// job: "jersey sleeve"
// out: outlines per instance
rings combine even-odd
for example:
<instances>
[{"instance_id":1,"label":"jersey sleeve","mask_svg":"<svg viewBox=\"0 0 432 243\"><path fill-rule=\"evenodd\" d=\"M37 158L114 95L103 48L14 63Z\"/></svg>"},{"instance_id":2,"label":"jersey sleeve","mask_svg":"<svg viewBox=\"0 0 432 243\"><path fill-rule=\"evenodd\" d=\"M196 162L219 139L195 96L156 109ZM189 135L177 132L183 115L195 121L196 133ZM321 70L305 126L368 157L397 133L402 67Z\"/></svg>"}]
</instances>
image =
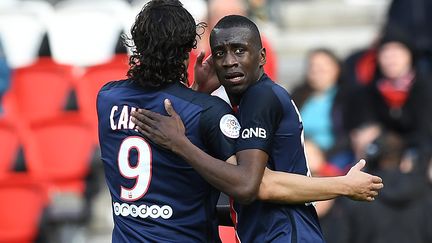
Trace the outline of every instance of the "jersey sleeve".
<instances>
[{"instance_id":1,"label":"jersey sleeve","mask_svg":"<svg viewBox=\"0 0 432 243\"><path fill-rule=\"evenodd\" d=\"M267 87L255 87L255 89L247 91L241 102L238 115L241 126L240 136L236 144L236 152L248 149L258 149L262 150L268 154L270 154L273 138L276 131L277 130L283 114L283 111L281 103L271 88Z\"/></svg>"},{"instance_id":2,"label":"jersey sleeve","mask_svg":"<svg viewBox=\"0 0 432 243\"><path fill-rule=\"evenodd\" d=\"M209 151L209 154L214 157L225 161L230 157L235 154L235 143L237 138L239 137L240 125L231 108L226 102L216 97L214 97L208 107L203 111L200 122L201 135L204 142Z\"/></svg>"}]
</instances>

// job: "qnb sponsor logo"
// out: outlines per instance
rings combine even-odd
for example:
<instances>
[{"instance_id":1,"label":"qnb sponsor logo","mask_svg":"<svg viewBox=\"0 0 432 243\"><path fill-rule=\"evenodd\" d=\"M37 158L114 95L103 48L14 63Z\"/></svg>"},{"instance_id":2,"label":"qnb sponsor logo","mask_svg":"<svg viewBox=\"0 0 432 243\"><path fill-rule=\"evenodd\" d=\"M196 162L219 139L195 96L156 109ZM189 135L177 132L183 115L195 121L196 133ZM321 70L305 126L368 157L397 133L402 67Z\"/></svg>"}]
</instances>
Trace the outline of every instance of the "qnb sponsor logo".
<instances>
[{"instance_id":1,"label":"qnb sponsor logo","mask_svg":"<svg viewBox=\"0 0 432 243\"><path fill-rule=\"evenodd\" d=\"M117 202L116 202L114 203L113 204L113 210L115 215L117 216L121 216L125 217L130 215L130 216L134 217L147 218L149 217L155 219L157 218L168 219L173 215L173 211L171 207L167 205L160 206L156 205L150 205L152 206L144 205L144 204L139 206L132 204L130 205L126 203L121 204Z\"/></svg>"},{"instance_id":2,"label":"qnb sponsor logo","mask_svg":"<svg viewBox=\"0 0 432 243\"><path fill-rule=\"evenodd\" d=\"M241 136L243 139L254 138L252 137L264 138L265 140L266 136L266 130L264 128L260 128L256 127L258 128L248 128L243 130L241 134Z\"/></svg>"}]
</instances>

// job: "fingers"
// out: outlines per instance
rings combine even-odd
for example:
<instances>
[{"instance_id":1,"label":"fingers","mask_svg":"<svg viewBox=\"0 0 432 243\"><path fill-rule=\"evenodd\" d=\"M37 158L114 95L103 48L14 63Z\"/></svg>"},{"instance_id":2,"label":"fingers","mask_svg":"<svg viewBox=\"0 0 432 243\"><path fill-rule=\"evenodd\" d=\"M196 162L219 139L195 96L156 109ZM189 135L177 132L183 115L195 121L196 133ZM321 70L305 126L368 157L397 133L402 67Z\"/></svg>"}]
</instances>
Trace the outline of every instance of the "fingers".
<instances>
[{"instance_id":1,"label":"fingers","mask_svg":"<svg viewBox=\"0 0 432 243\"><path fill-rule=\"evenodd\" d=\"M372 182L375 183L382 183L383 182L381 178L377 176L372 176Z\"/></svg>"},{"instance_id":2,"label":"fingers","mask_svg":"<svg viewBox=\"0 0 432 243\"><path fill-rule=\"evenodd\" d=\"M376 191L371 191L369 196L375 197L378 196L378 192Z\"/></svg>"},{"instance_id":3,"label":"fingers","mask_svg":"<svg viewBox=\"0 0 432 243\"><path fill-rule=\"evenodd\" d=\"M366 198L367 199L365 200L370 202L375 200L375 197L370 196Z\"/></svg>"},{"instance_id":4,"label":"fingers","mask_svg":"<svg viewBox=\"0 0 432 243\"><path fill-rule=\"evenodd\" d=\"M368 202L374 201L377 196L378 196L378 192L376 191L371 191L365 195L360 196L354 200L365 201L370 201Z\"/></svg>"},{"instance_id":5,"label":"fingers","mask_svg":"<svg viewBox=\"0 0 432 243\"><path fill-rule=\"evenodd\" d=\"M194 65L202 65L203 60L205 56L205 51L201 50L198 56L197 57L196 64Z\"/></svg>"},{"instance_id":6,"label":"fingers","mask_svg":"<svg viewBox=\"0 0 432 243\"><path fill-rule=\"evenodd\" d=\"M134 111L130 114L138 119L142 118L140 117L145 117L152 120L157 122L158 120L159 122L160 118L162 115L158 113L145 109L138 109ZM137 115L134 115L135 114Z\"/></svg>"},{"instance_id":7,"label":"fingers","mask_svg":"<svg viewBox=\"0 0 432 243\"><path fill-rule=\"evenodd\" d=\"M361 171L361 169L365 166L366 162L362 159L358 162L352 167L351 168L348 172L348 174L351 174L356 171Z\"/></svg>"},{"instance_id":8,"label":"fingers","mask_svg":"<svg viewBox=\"0 0 432 243\"><path fill-rule=\"evenodd\" d=\"M379 192L378 191L384 187L383 183L376 183L372 184L367 195L366 200L367 201L374 201L375 199L379 194Z\"/></svg>"},{"instance_id":9,"label":"fingers","mask_svg":"<svg viewBox=\"0 0 432 243\"><path fill-rule=\"evenodd\" d=\"M149 137L149 132L155 130L153 129L148 125L139 121L140 120L134 119L132 116L132 121L135 123L137 131L141 133L147 137Z\"/></svg>"},{"instance_id":10,"label":"fingers","mask_svg":"<svg viewBox=\"0 0 432 243\"><path fill-rule=\"evenodd\" d=\"M177 117L178 115L172 106L172 104L170 100L169 99L165 99L164 102L165 109L167 112L169 116L173 117Z\"/></svg>"},{"instance_id":11,"label":"fingers","mask_svg":"<svg viewBox=\"0 0 432 243\"><path fill-rule=\"evenodd\" d=\"M366 161L363 159L362 159L353 167L356 167L356 169L360 170L364 168L366 164Z\"/></svg>"},{"instance_id":12,"label":"fingers","mask_svg":"<svg viewBox=\"0 0 432 243\"><path fill-rule=\"evenodd\" d=\"M205 60L204 62L209 64L212 65L213 64L213 60L212 55L209 55Z\"/></svg>"},{"instance_id":13,"label":"fingers","mask_svg":"<svg viewBox=\"0 0 432 243\"><path fill-rule=\"evenodd\" d=\"M364 167L366 163L367 162L363 159L362 159L353 166L351 168L348 173L352 173L354 171L361 171Z\"/></svg>"},{"instance_id":14,"label":"fingers","mask_svg":"<svg viewBox=\"0 0 432 243\"><path fill-rule=\"evenodd\" d=\"M384 184L382 183L376 183L372 185L372 190L379 190L383 188L384 186Z\"/></svg>"},{"instance_id":15,"label":"fingers","mask_svg":"<svg viewBox=\"0 0 432 243\"><path fill-rule=\"evenodd\" d=\"M144 128L144 125L146 125L150 127L155 127L157 122L157 121L151 118L152 114L148 113L149 111L143 109L139 109L136 111L132 111L131 116L132 116L131 120L139 127Z\"/></svg>"}]
</instances>

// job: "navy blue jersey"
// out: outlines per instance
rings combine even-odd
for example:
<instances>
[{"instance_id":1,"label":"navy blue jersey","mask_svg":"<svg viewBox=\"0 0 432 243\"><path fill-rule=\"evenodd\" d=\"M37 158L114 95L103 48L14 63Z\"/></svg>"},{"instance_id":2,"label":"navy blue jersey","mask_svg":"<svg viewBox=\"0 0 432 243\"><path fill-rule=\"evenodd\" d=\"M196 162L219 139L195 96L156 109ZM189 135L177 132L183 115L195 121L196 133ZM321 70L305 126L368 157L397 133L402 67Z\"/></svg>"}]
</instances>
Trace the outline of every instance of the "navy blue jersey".
<instances>
[{"instance_id":1,"label":"navy blue jersey","mask_svg":"<svg viewBox=\"0 0 432 243\"><path fill-rule=\"evenodd\" d=\"M237 115L241 126L241 133L236 145L236 150L240 151L248 149L259 149L265 151L269 156L267 167L273 170L305 175L309 174L303 143L303 128L300 116L287 91L272 81L265 74L259 81L247 89L242 98ZM310 205L283 205L259 201L256 201L249 205L234 204L234 208L237 215L237 232L241 242L281 242L285 243L306 242L315 243L324 242L314 206Z\"/></svg>"},{"instance_id":2,"label":"navy blue jersey","mask_svg":"<svg viewBox=\"0 0 432 243\"><path fill-rule=\"evenodd\" d=\"M235 140L238 136L240 127L229 106L219 98L195 92L180 84L173 84L159 91L143 89L130 79L108 83L100 90L97 100L99 139L107 184L111 193L113 210L114 226L112 237L112 242L219 242L215 210L219 192L209 184L187 163L175 154L148 141L137 132L130 116L131 111L138 108L145 108L159 113L166 114L163 104L164 99L169 98L183 121L186 129L186 134L190 141L207 153L222 160L226 160L235 153Z\"/></svg>"}]
</instances>

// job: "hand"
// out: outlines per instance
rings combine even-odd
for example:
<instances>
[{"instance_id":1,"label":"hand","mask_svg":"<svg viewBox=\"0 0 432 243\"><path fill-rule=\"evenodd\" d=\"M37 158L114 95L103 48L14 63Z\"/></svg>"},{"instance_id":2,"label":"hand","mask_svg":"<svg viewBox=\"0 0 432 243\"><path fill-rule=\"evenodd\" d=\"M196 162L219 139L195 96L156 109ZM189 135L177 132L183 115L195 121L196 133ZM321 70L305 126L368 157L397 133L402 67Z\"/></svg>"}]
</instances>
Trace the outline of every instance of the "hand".
<instances>
[{"instance_id":1,"label":"hand","mask_svg":"<svg viewBox=\"0 0 432 243\"><path fill-rule=\"evenodd\" d=\"M347 196L351 199L361 201L373 201L378 194L378 191L384 187L381 177L371 175L360 170L366 165L366 161L362 159L355 165L350 169L348 173L344 176L349 187L349 191Z\"/></svg>"},{"instance_id":2,"label":"hand","mask_svg":"<svg viewBox=\"0 0 432 243\"><path fill-rule=\"evenodd\" d=\"M139 109L131 113L132 117L132 120L136 125L137 130L141 133L147 138L159 145L170 150L175 152L175 149L181 146L183 139L187 139L185 135L185 128L183 123L179 115L175 111L171 103L167 98L164 101L165 108L169 116L165 116L145 109Z\"/></svg>"},{"instance_id":3,"label":"hand","mask_svg":"<svg viewBox=\"0 0 432 243\"><path fill-rule=\"evenodd\" d=\"M197 58L194 68L194 83L192 87L194 90L210 94L215 90L220 87L220 83L215 72L213 60L211 55L203 62L205 56L205 52L201 51Z\"/></svg>"}]
</instances>

